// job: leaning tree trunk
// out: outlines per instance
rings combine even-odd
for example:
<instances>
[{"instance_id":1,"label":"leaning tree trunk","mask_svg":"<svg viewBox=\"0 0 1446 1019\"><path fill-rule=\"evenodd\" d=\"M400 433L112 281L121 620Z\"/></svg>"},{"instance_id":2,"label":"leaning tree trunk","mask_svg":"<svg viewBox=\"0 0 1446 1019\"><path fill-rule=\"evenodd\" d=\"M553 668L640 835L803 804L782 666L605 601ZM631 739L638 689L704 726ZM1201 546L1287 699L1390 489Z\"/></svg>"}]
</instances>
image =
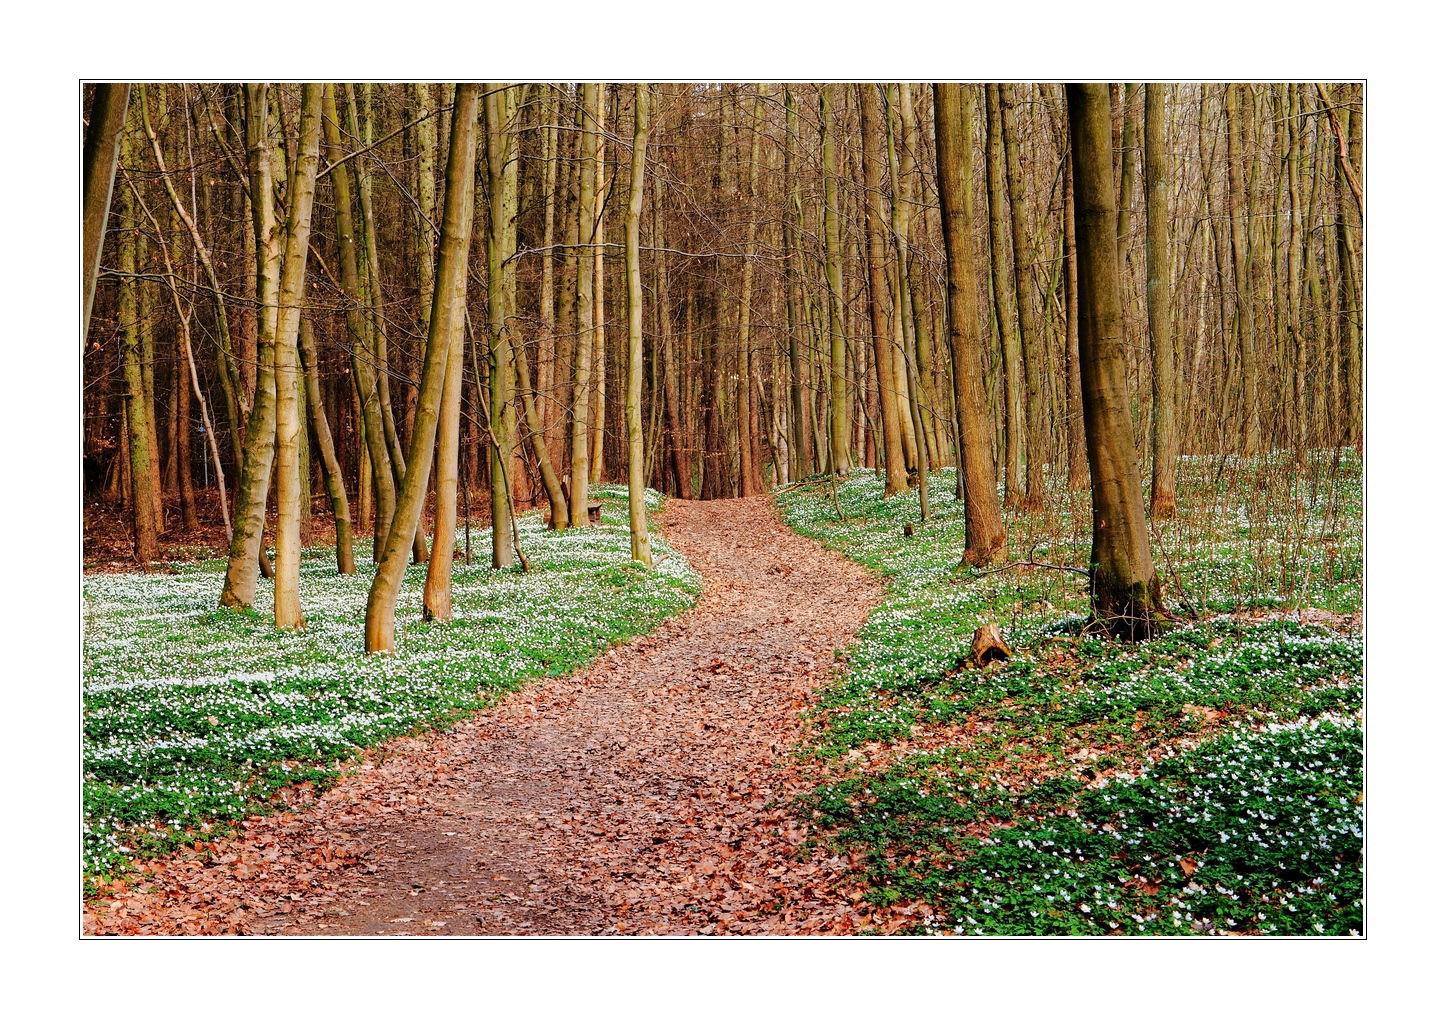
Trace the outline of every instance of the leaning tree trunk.
<instances>
[{"instance_id":1,"label":"leaning tree trunk","mask_svg":"<svg viewBox=\"0 0 1446 1019\"><path fill-rule=\"evenodd\" d=\"M653 563L644 502L644 449L642 421L643 338L642 334L643 306L639 249L639 223L642 211L646 152L649 133L649 98L648 85L640 83L635 86L633 139L630 198L625 221L625 249L627 284L628 332L628 356L625 407L628 441L628 471L629 517L632 559L650 567Z\"/></svg>"},{"instance_id":2,"label":"leaning tree trunk","mask_svg":"<svg viewBox=\"0 0 1446 1019\"><path fill-rule=\"evenodd\" d=\"M308 83L302 87L299 150L292 166L287 192L290 205L283 258L275 357L277 440L277 502L278 510L274 615L277 629L296 629L305 625L300 602L299 575L301 552L302 487L300 469L300 432L305 427L299 412L297 338L304 300L311 218L318 163L322 86Z\"/></svg>"},{"instance_id":3,"label":"leaning tree trunk","mask_svg":"<svg viewBox=\"0 0 1446 1019\"><path fill-rule=\"evenodd\" d=\"M952 358L960 465L964 478L966 541L965 560L976 566L992 563L1005 548L1005 535L999 503L988 415L983 392L974 246L971 183L973 172L973 86L937 82L934 86L936 135L941 221L947 264L950 350Z\"/></svg>"},{"instance_id":4,"label":"leaning tree trunk","mask_svg":"<svg viewBox=\"0 0 1446 1019\"><path fill-rule=\"evenodd\" d=\"M100 83L95 88L90 124L86 132L82 155L83 173L82 334L82 345L87 336L99 266L126 117L130 87L128 83Z\"/></svg>"},{"instance_id":5,"label":"leaning tree trunk","mask_svg":"<svg viewBox=\"0 0 1446 1019\"><path fill-rule=\"evenodd\" d=\"M1093 508L1093 540L1090 571L1091 603L1094 619L1114 634L1136 639L1152 634L1161 609L1161 593L1149 546L1140 475L1133 444L1115 231L1117 220L1112 162L1109 91L1106 84L1069 84L1066 92L1073 156L1076 226L1079 261L1081 371Z\"/></svg>"},{"instance_id":6,"label":"leaning tree trunk","mask_svg":"<svg viewBox=\"0 0 1446 1019\"><path fill-rule=\"evenodd\" d=\"M1175 412L1177 405L1174 339L1171 334L1170 263L1168 245L1169 162L1165 136L1165 87L1161 84L1145 84L1144 136L1145 160L1147 307L1151 346L1154 412L1152 446L1151 517L1164 520L1175 515L1175 464L1178 442Z\"/></svg>"},{"instance_id":7,"label":"leaning tree trunk","mask_svg":"<svg viewBox=\"0 0 1446 1019\"><path fill-rule=\"evenodd\" d=\"M394 651L395 645L395 615L398 592L407 567L413 536L425 501L427 481L431 471L442 391L454 338L463 330L467 275L466 258L471 239L476 149L476 127L479 86L459 83L453 108L439 255L422 378L408 459L409 467L387 539L368 596L365 629L367 653Z\"/></svg>"}]
</instances>

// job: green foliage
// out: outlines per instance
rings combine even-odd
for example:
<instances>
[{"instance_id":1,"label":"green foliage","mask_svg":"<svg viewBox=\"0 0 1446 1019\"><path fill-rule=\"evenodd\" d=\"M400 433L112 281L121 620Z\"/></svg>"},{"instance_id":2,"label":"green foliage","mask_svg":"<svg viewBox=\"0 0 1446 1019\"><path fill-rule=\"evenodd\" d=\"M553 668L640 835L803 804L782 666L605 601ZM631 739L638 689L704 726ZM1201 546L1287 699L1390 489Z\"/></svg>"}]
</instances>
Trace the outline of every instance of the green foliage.
<instances>
[{"instance_id":1,"label":"green foliage","mask_svg":"<svg viewBox=\"0 0 1446 1019\"><path fill-rule=\"evenodd\" d=\"M994 933L1347 933L1361 930L1362 644L1360 637L1285 618L1258 620L1220 617L1181 625L1149 642L1125 644L1080 633L1088 606L1083 577L1025 567L986 575L958 564L965 540L961 508L945 496L921 525L913 492L885 500L875 475L856 471L832 490L827 480L779 492L786 522L888 577L888 595L858 634L841 677L820 696L811 751L838 776L798 802L803 814L855 857L877 907L917 900L934 910L919 932ZM1277 457L1237 462L1183 458L1181 517L1156 530L1157 566L1176 603L1231 608L1286 606L1355 611L1360 599L1359 459L1348 453L1330 463L1337 487L1327 503L1302 473L1280 488L1286 468ZM1011 517L1010 558L1084 568L1090 551L1086 495L1057 492L1057 516ZM1016 653L1010 662L980 670L966 662L974 629L996 621ZM1226 486L1209 487L1229 467L1239 502ZM940 472L930 488L948 494L952 472ZM1334 535L1330 543L1303 537L1311 528ZM1255 495L1276 484L1275 504Z\"/></svg>"},{"instance_id":2,"label":"green foliage","mask_svg":"<svg viewBox=\"0 0 1446 1019\"><path fill-rule=\"evenodd\" d=\"M631 565L625 494L603 488L603 527L549 533L535 514L519 521L532 572L454 564L453 622L431 625L420 620L425 564L409 566L398 605L397 653L365 656L362 623L372 569L359 542L356 575L338 576L330 549L308 549L301 569L301 594L308 625L298 633L280 632L271 623L270 586L263 581L255 611L238 613L214 608L224 559L178 566L178 575L94 575L85 579L84 696L84 871L93 875L126 867L128 861L192 841L278 801L278 791L310 781L319 790L339 777L339 765L362 749L397 735L450 722L537 678L568 673L695 602L701 580L676 553L647 572ZM490 546L487 531L474 535L474 549Z\"/></svg>"}]
</instances>

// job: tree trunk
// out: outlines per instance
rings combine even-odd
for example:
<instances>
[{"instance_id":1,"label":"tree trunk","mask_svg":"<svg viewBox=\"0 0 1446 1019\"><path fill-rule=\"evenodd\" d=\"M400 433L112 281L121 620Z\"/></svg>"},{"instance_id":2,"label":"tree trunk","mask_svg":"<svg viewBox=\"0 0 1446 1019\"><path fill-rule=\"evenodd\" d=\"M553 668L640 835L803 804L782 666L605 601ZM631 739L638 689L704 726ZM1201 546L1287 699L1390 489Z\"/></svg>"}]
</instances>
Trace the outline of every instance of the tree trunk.
<instances>
[{"instance_id":1,"label":"tree trunk","mask_svg":"<svg viewBox=\"0 0 1446 1019\"><path fill-rule=\"evenodd\" d=\"M517 161L512 158L515 143L511 123L516 106L516 90L501 83L489 83L482 104L489 190L489 232L487 240L488 277L489 426L492 436L491 461L492 567L499 570L514 564L510 532L513 511L508 474L512 467L515 414L512 389L516 370L511 361L511 321L515 300L515 277L511 262L516 250L517 182Z\"/></svg>"},{"instance_id":2,"label":"tree trunk","mask_svg":"<svg viewBox=\"0 0 1446 1019\"><path fill-rule=\"evenodd\" d=\"M274 614L277 629L296 629L305 625L299 594L299 571L302 546L301 531L302 489L300 467L300 433L304 425L297 404L300 384L297 341L305 293L311 215L318 167L322 89L317 83L302 86L299 147L292 165L287 192L290 205L284 251L275 350L277 493L278 510Z\"/></svg>"},{"instance_id":3,"label":"tree trunk","mask_svg":"<svg viewBox=\"0 0 1446 1019\"><path fill-rule=\"evenodd\" d=\"M594 389L596 397L590 420L592 431L589 479L592 484L601 484L605 469L603 445L606 407L607 356L606 335L606 299L604 245L606 240L605 217L608 189L605 185L605 116L607 85L602 85L595 88L593 115L597 133L596 144L596 157L593 163L594 181L594 206L591 212L591 235L593 267L593 331Z\"/></svg>"},{"instance_id":4,"label":"tree trunk","mask_svg":"<svg viewBox=\"0 0 1446 1019\"><path fill-rule=\"evenodd\" d=\"M1244 158L1241 117L1238 105L1238 86L1228 83L1225 87L1227 130L1227 154L1229 169L1228 203L1235 274L1236 308L1236 329L1239 343L1244 423L1243 450L1247 456L1259 452L1261 429L1255 346L1255 330L1251 291L1248 239L1250 225L1242 169Z\"/></svg>"},{"instance_id":5,"label":"tree trunk","mask_svg":"<svg viewBox=\"0 0 1446 1019\"><path fill-rule=\"evenodd\" d=\"M254 604L268 492L275 451L277 386L274 372L278 318L281 250L280 228L275 216L272 170L272 150L265 84L247 84L246 89L248 162L256 245L258 329L258 366L256 396L248 418L228 568L220 602L222 608L247 609Z\"/></svg>"},{"instance_id":6,"label":"tree trunk","mask_svg":"<svg viewBox=\"0 0 1446 1019\"><path fill-rule=\"evenodd\" d=\"M1008 276L1009 240L1007 229L1001 106L998 84L986 84L987 117L986 150L990 248L990 265L995 307L995 323L999 333L1004 388L1005 464L1005 508L1018 509L1025 500L1022 442L1024 421L1022 401L1023 385L1020 366L1021 354L1013 303L1014 299Z\"/></svg>"},{"instance_id":7,"label":"tree trunk","mask_svg":"<svg viewBox=\"0 0 1446 1019\"><path fill-rule=\"evenodd\" d=\"M369 592L366 617L366 652L392 652L395 647L395 617L396 603L414 532L424 504L449 356L456 336L462 332L466 306L467 256L471 238L476 151L476 127L479 86L459 83L454 101L436 282L414 429L409 452L409 467L381 558Z\"/></svg>"},{"instance_id":8,"label":"tree trunk","mask_svg":"<svg viewBox=\"0 0 1446 1019\"><path fill-rule=\"evenodd\" d=\"M1085 446L1079 360L1078 264L1076 244L1073 189L1067 185L1072 178L1072 153L1066 152L1064 204L1065 290L1065 343L1067 419L1068 490L1080 491L1089 488L1088 464ZM1063 143L1068 150L1068 133Z\"/></svg>"},{"instance_id":9,"label":"tree trunk","mask_svg":"<svg viewBox=\"0 0 1446 1019\"><path fill-rule=\"evenodd\" d=\"M1042 512L1045 506L1044 464L1048 457L1045 387L1048 383L1045 353L1036 320L1031 296L1034 246L1030 243L1026 218L1025 195L1012 86L1000 84L1001 122L1014 257L1015 294L1024 365L1024 384L1026 492L1020 508L1029 512Z\"/></svg>"},{"instance_id":10,"label":"tree trunk","mask_svg":"<svg viewBox=\"0 0 1446 1019\"><path fill-rule=\"evenodd\" d=\"M823 157L826 276L829 297L828 316L830 343L830 383L829 424L831 468L834 473L846 473L851 466L849 431L845 331L843 321L842 253L839 188L835 138L837 131L834 107L835 84L820 85L821 112L823 127Z\"/></svg>"},{"instance_id":11,"label":"tree trunk","mask_svg":"<svg viewBox=\"0 0 1446 1019\"><path fill-rule=\"evenodd\" d=\"M81 280L82 296L82 347L87 339L92 306L126 117L130 87L129 83L102 83L95 86L90 123L85 136L82 157L83 179L83 243Z\"/></svg>"},{"instance_id":12,"label":"tree trunk","mask_svg":"<svg viewBox=\"0 0 1446 1019\"><path fill-rule=\"evenodd\" d=\"M574 352L572 408L570 518L580 528L588 523L589 439L588 417L593 349L595 345L594 271L591 248L598 241L595 232L597 174L595 168L599 159L599 126L595 113L600 106L597 84L584 83L582 87L578 218L579 228L576 280L577 336Z\"/></svg>"},{"instance_id":13,"label":"tree trunk","mask_svg":"<svg viewBox=\"0 0 1446 1019\"><path fill-rule=\"evenodd\" d=\"M129 494L135 557L144 567L156 558L158 524L155 518L150 451L150 427L147 418L142 362L140 312L137 297L142 282L134 278L137 271L135 199L128 188L123 190L119 209L118 256L121 279L118 311L121 330L121 352L125 385L125 448L129 470ZM129 164L131 147L129 133L122 133L121 160Z\"/></svg>"},{"instance_id":14,"label":"tree trunk","mask_svg":"<svg viewBox=\"0 0 1446 1019\"><path fill-rule=\"evenodd\" d=\"M1151 517L1165 520L1175 515L1175 468L1178 440L1175 412L1178 402L1174 339L1171 332L1171 297L1169 243L1169 203L1170 169L1165 134L1165 85L1152 83L1145 85L1144 134L1145 161L1147 308L1151 348L1154 410L1152 446Z\"/></svg>"},{"instance_id":15,"label":"tree trunk","mask_svg":"<svg viewBox=\"0 0 1446 1019\"><path fill-rule=\"evenodd\" d=\"M625 221L625 251L628 294L628 358L625 409L628 438L628 470L629 518L632 559L651 567L653 562L644 503L644 450L642 422L643 336L643 305L639 248L639 223L642 211L646 153L649 133L649 86L641 83L635 86L630 198ZM755 168L757 147L755 142Z\"/></svg>"},{"instance_id":16,"label":"tree trunk","mask_svg":"<svg viewBox=\"0 0 1446 1019\"><path fill-rule=\"evenodd\" d=\"M897 393L899 388L894 377L894 358L883 300L887 290L884 277L885 265L884 214L882 204L882 176L880 164L883 149L882 106L877 87L871 83L859 84L861 103L865 219L868 258L869 306L884 448L886 497L905 491L908 486L903 450ZM895 317L901 316L902 309L895 306Z\"/></svg>"},{"instance_id":17,"label":"tree trunk","mask_svg":"<svg viewBox=\"0 0 1446 1019\"><path fill-rule=\"evenodd\" d=\"M983 393L977 293L978 285L974 255L972 179L973 173L973 86L950 83L934 83L934 107L942 233L946 252L949 332L960 455L960 470L964 477L966 540L965 560L976 567L992 563L1005 549L1005 533L1000 511L988 416Z\"/></svg>"},{"instance_id":18,"label":"tree trunk","mask_svg":"<svg viewBox=\"0 0 1446 1019\"><path fill-rule=\"evenodd\" d=\"M312 423L322 460L323 476L335 520L338 573L343 574L355 574L355 568L349 509L342 470L338 460L322 397L320 383L320 369L310 320L304 318L300 326L299 347L312 415Z\"/></svg>"},{"instance_id":19,"label":"tree trunk","mask_svg":"<svg viewBox=\"0 0 1446 1019\"><path fill-rule=\"evenodd\" d=\"M351 176L347 163L342 163L341 135L333 88L328 85L324 102L324 120L327 160L334 167L331 171L341 281L346 298L346 319L351 351L352 370L360 411L358 422L365 445L364 471L359 471L360 518L364 527L370 515L367 510L371 502L370 488L374 488L376 497L373 544L373 560L378 563L396 505L396 491L383 418L377 370L377 351L371 346L364 295L362 291L351 201Z\"/></svg>"},{"instance_id":20,"label":"tree trunk","mask_svg":"<svg viewBox=\"0 0 1446 1019\"><path fill-rule=\"evenodd\" d=\"M1107 84L1069 84L1066 91L1074 166L1076 229L1079 257L1081 371L1093 508L1093 543L1091 557L1091 602L1094 619L1115 634L1135 639L1153 634L1161 605L1161 593L1149 546L1141 482L1135 454L1129 410L1116 237L1117 216L1110 149L1110 108Z\"/></svg>"}]
</instances>

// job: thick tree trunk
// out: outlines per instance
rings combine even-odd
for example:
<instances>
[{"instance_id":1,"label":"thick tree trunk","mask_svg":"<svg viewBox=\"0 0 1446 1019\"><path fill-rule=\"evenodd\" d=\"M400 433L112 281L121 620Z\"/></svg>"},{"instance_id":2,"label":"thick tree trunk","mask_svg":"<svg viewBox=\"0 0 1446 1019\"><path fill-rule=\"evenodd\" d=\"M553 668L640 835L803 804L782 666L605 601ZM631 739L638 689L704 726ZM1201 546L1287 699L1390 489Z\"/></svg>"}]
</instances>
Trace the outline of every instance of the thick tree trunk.
<instances>
[{"instance_id":1,"label":"thick tree trunk","mask_svg":"<svg viewBox=\"0 0 1446 1019\"><path fill-rule=\"evenodd\" d=\"M628 294L628 358L625 409L628 440L628 470L629 518L632 559L650 567L653 562L644 503L644 451L642 419L643 341L643 304L639 250L639 226L642 210L646 152L649 133L649 86L641 83L635 86L633 139L630 198L625 221L625 251ZM755 168L758 147L755 142Z\"/></svg>"},{"instance_id":2,"label":"thick tree trunk","mask_svg":"<svg viewBox=\"0 0 1446 1019\"><path fill-rule=\"evenodd\" d=\"M414 430L409 451L409 468L368 598L365 647L368 653L394 651L396 602L413 537L425 501L427 480L430 474L447 364L456 336L462 332L465 313L467 255L471 238L476 150L476 127L479 86L459 83L454 101L436 282Z\"/></svg>"},{"instance_id":3,"label":"thick tree trunk","mask_svg":"<svg viewBox=\"0 0 1446 1019\"><path fill-rule=\"evenodd\" d=\"M1147 308L1150 333L1154 406L1152 448L1151 517L1165 520L1175 515L1175 468L1178 440L1175 412L1178 402L1174 339L1171 333L1171 297L1169 243L1169 161L1165 135L1165 85L1150 83L1145 86L1144 135L1145 161Z\"/></svg>"},{"instance_id":4,"label":"thick tree trunk","mask_svg":"<svg viewBox=\"0 0 1446 1019\"><path fill-rule=\"evenodd\" d=\"M1066 89L1073 156L1076 226L1079 257L1081 370L1087 444L1091 473L1094 530L1091 558L1091 600L1094 619L1115 634L1137 639L1153 633L1161 605L1161 593L1149 546L1140 475L1134 449L1129 409L1116 237L1117 216L1110 149L1110 108L1107 84L1069 84Z\"/></svg>"},{"instance_id":5,"label":"thick tree trunk","mask_svg":"<svg viewBox=\"0 0 1446 1019\"><path fill-rule=\"evenodd\" d=\"M288 183L289 213L286 234L275 350L277 442L277 497L278 511L274 616L277 629L296 629L305 625L299 594L302 498L300 436L304 424L297 404L300 384L297 339L304 301L311 217L318 165L322 87L315 83L302 86L299 146Z\"/></svg>"},{"instance_id":6,"label":"thick tree trunk","mask_svg":"<svg viewBox=\"0 0 1446 1019\"><path fill-rule=\"evenodd\" d=\"M987 409L984 402L977 295L978 283L974 256L972 180L973 170L973 86L948 83L934 83L935 128L942 231L946 255L949 331L960 454L960 470L964 477L966 537L965 560L976 567L993 562L1005 549L1005 533L1001 516Z\"/></svg>"}]
</instances>

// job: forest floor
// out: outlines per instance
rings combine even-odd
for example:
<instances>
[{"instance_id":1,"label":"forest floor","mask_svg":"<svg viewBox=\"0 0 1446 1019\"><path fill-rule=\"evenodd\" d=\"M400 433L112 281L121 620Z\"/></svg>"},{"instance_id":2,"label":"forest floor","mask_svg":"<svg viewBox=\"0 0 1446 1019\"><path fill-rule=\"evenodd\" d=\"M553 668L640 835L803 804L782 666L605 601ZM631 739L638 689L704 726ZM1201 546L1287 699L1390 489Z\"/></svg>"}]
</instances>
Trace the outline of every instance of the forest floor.
<instances>
[{"instance_id":1,"label":"forest floor","mask_svg":"<svg viewBox=\"0 0 1446 1019\"><path fill-rule=\"evenodd\" d=\"M848 862L811 841L793 802L819 782L813 768L789 752L806 739L804 713L818 689L836 676L839 654L882 595L881 585L868 571L783 526L769 498L696 503L671 500L663 517L664 535L705 580L698 607L611 651L590 668L534 684L444 731L399 738L363 754L349 776L308 803L310 810L251 816L236 836L206 842L146 861L88 901L83 928L90 933L418 934L851 933L864 929L893 930L913 921L906 913L878 916L849 875Z\"/></svg>"}]
</instances>

